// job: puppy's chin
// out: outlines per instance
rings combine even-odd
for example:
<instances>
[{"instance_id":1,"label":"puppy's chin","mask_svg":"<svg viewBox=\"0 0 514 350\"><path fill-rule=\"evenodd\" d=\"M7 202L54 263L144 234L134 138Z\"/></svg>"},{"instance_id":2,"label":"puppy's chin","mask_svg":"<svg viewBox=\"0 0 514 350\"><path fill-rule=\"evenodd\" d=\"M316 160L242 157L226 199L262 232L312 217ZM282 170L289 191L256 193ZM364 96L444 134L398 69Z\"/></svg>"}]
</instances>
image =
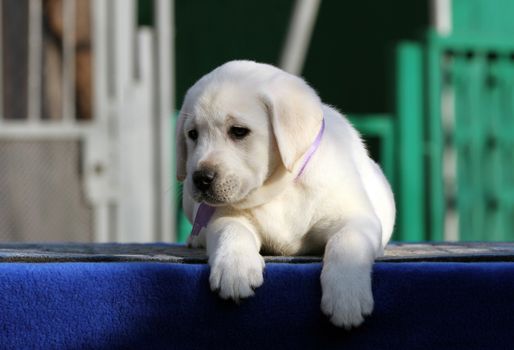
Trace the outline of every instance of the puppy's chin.
<instances>
[{"instance_id":1,"label":"puppy's chin","mask_svg":"<svg viewBox=\"0 0 514 350\"><path fill-rule=\"evenodd\" d=\"M195 201L199 203L203 202L209 205L214 207L219 206L223 206L228 205L226 201L208 194L204 193L196 193L192 196Z\"/></svg>"},{"instance_id":2,"label":"puppy's chin","mask_svg":"<svg viewBox=\"0 0 514 350\"><path fill-rule=\"evenodd\" d=\"M225 193L218 195L210 191L204 192L197 192L195 190L192 196L195 201L199 203L203 202L209 205L214 207L229 206L241 200L237 194L229 194Z\"/></svg>"}]
</instances>

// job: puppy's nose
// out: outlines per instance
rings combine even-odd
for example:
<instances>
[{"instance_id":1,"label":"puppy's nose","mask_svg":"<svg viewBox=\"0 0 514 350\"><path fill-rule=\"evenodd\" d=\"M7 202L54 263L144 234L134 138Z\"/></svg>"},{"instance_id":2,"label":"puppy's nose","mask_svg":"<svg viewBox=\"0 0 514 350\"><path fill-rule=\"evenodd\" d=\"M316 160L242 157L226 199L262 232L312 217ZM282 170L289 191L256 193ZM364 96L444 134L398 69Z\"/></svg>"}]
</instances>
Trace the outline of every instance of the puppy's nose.
<instances>
[{"instance_id":1,"label":"puppy's nose","mask_svg":"<svg viewBox=\"0 0 514 350\"><path fill-rule=\"evenodd\" d=\"M194 172L192 177L194 185L201 191L204 192L208 190L216 177L216 172L212 170L205 169L203 170L199 170Z\"/></svg>"}]
</instances>

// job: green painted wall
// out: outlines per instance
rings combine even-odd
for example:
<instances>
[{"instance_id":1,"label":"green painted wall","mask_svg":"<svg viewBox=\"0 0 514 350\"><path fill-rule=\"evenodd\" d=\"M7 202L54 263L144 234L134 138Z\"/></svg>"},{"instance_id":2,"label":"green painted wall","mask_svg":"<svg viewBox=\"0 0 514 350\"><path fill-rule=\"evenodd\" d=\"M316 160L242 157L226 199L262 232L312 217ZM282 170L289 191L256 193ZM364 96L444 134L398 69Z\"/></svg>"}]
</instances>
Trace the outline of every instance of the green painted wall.
<instances>
[{"instance_id":1,"label":"green painted wall","mask_svg":"<svg viewBox=\"0 0 514 350\"><path fill-rule=\"evenodd\" d=\"M254 1L220 0L213 1L197 0L176 0L176 43L177 101L179 106L187 89L203 75L224 62L235 59L250 59L267 63L277 64L285 35L293 2L289 0L274 1L270 0Z\"/></svg>"},{"instance_id":2,"label":"green painted wall","mask_svg":"<svg viewBox=\"0 0 514 350\"><path fill-rule=\"evenodd\" d=\"M361 113L389 113L393 111L394 95L390 90L394 73L390 71L394 65L394 45L401 40L414 40L429 26L428 1L397 0L391 1L366 0L348 1L326 0L322 2L316 28L312 40L311 46L304 71L304 76L318 91L323 101L336 106L344 112L352 114Z\"/></svg>"},{"instance_id":3,"label":"green painted wall","mask_svg":"<svg viewBox=\"0 0 514 350\"><path fill-rule=\"evenodd\" d=\"M346 113L383 113L392 111L392 102L394 97L390 91L392 72L393 45L403 39L415 39L428 27L429 19L428 0L396 0L392 1L364 0L355 1L323 0L303 74L319 93L324 101L336 106ZM176 41L177 103L180 104L188 87L204 74L226 61L234 59L249 59L274 64L278 64L289 21L294 0L209 0L176 0ZM147 25L153 23L151 0L139 0L139 23Z\"/></svg>"}]
</instances>

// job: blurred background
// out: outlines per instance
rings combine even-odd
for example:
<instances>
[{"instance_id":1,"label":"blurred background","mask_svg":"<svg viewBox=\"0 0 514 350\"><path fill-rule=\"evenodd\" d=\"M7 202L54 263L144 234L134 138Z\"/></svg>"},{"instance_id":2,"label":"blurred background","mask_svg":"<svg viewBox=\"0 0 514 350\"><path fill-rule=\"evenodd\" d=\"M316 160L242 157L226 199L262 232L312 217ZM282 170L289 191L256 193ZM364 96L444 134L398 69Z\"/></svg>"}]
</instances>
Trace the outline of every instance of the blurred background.
<instances>
[{"instance_id":1,"label":"blurred background","mask_svg":"<svg viewBox=\"0 0 514 350\"><path fill-rule=\"evenodd\" d=\"M249 59L273 64L303 77L316 89L324 102L338 107L363 134L373 157L380 163L393 186L399 212L394 239L404 241L498 241L514 239L514 20L514 0L397 0L393 1L283 0L240 1L236 0L0 0L0 241L45 241L118 242L185 241L191 227L180 210L180 185L176 183L173 167L174 122L185 92L199 77L230 59Z\"/></svg>"}]
</instances>

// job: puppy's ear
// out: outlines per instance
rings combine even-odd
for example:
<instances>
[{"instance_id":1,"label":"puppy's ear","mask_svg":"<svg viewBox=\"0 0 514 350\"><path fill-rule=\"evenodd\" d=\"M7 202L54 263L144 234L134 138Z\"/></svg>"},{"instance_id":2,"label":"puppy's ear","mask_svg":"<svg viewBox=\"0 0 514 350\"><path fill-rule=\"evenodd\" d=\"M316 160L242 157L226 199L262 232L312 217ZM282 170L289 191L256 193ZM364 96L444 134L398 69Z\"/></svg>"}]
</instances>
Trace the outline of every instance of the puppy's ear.
<instances>
[{"instance_id":1,"label":"puppy's ear","mask_svg":"<svg viewBox=\"0 0 514 350\"><path fill-rule=\"evenodd\" d=\"M178 119L176 123L175 133L176 147L176 176L179 181L183 181L186 177L187 173L186 169L187 151L186 141L184 135L184 127L185 113L180 112Z\"/></svg>"},{"instance_id":2,"label":"puppy's ear","mask_svg":"<svg viewBox=\"0 0 514 350\"><path fill-rule=\"evenodd\" d=\"M320 129L323 117L321 102L315 91L304 82L301 78L285 73L281 73L273 78L265 87L266 90L261 93L262 98L267 109L277 144L283 164L288 171L293 171L295 165L309 148Z\"/></svg>"}]
</instances>

